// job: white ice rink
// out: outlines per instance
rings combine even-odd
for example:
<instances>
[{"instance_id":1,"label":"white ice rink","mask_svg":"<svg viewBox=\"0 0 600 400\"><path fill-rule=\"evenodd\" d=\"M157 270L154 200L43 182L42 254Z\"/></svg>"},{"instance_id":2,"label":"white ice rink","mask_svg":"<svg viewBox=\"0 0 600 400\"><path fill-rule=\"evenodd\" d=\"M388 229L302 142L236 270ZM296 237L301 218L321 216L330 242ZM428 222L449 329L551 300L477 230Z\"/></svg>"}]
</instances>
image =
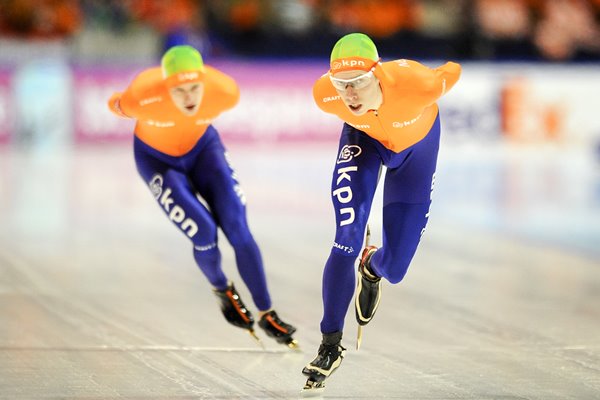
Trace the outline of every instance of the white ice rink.
<instances>
[{"instance_id":1,"label":"white ice rink","mask_svg":"<svg viewBox=\"0 0 600 400\"><path fill-rule=\"evenodd\" d=\"M299 371L314 357L320 338L322 268L333 240L333 217L329 197L329 183L336 143L316 146L228 146L248 201L249 223L262 250L274 305L282 317L296 325L302 352L290 352L262 335L266 349L259 348L243 330L229 326L222 317L208 283L194 264L191 245L168 221L136 174L129 146L101 146L69 150L0 148L0 400L36 399L296 399L305 380ZM475 145L447 144L442 147L428 229L405 280L397 286L384 284L382 303L375 320L364 329L361 351L354 350L356 327L352 308L347 316L344 343L348 350L344 363L328 383L324 399L356 399L591 400L600 398L600 172L591 152L557 146L510 146L492 142ZM221 238L225 269L249 304L251 299L236 271L228 244ZM378 196L371 221L374 244L381 234Z\"/></svg>"}]
</instances>

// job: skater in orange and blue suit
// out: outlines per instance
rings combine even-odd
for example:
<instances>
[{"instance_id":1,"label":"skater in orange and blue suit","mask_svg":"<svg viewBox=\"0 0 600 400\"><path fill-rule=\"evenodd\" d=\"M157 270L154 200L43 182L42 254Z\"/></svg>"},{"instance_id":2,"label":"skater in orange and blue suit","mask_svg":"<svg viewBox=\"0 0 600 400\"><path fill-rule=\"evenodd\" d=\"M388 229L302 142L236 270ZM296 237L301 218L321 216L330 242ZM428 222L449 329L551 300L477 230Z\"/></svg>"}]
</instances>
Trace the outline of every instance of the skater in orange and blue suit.
<instances>
[{"instance_id":1,"label":"skater in orange and blue suit","mask_svg":"<svg viewBox=\"0 0 600 400\"><path fill-rule=\"evenodd\" d=\"M250 231L246 217L246 200L228 158L228 154L212 121L225 111L235 106L239 99L239 89L234 79L222 72L204 64L201 54L192 46L174 46L163 55L161 65L141 72L124 92L114 94L109 101L109 108L119 116L136 120L134 135L134 153L137 170L160 206L174 225L192 242L194 259L212 286L225 318L233 325L246 329L254 336L254 317L242 301L232 282L227 279L221 264L221 254L217 240L217 230L221 228L234 250L238 270L259 312L258 325L271 337L282 343L293 347L296 343L292 336L296 329L291 325L282 321L272 307L260 251Z\"/></svg>"},{"instance_id":2,"label":"skater in orange and blue suit","mask_svg":"<svg viewBox=\"0 0 600 400\"><path fill-rule=\"evenodd\" d=\"M337 116L344 122L333 172L331 187L336 223L335 239L324 269L322 287L324 311L320 326L322 341L316 358L305 366L303 373L308 377L306 389L319 388L341 363L345 349L341 344L345 315L355 294L355 316L360 327L369 323L376 312L380 299L381 278L397 285L403 278L415 253L428 218L440 139L440 117L436 101L451 89L460 77L461 69L459 64L450 61L434 70L416 61L401 59L381 63L375 44L369 37L360 33L352 33L341 38L334 46L330 58L330 70L317 80L313 88L314 100L323 111ZM386 170L383 186L383 227L381 247L366 246L361 253L358 268L359 275L355 293L355 261L362 246L372 202L383 166Z\"/></svg>"}]
</instances>

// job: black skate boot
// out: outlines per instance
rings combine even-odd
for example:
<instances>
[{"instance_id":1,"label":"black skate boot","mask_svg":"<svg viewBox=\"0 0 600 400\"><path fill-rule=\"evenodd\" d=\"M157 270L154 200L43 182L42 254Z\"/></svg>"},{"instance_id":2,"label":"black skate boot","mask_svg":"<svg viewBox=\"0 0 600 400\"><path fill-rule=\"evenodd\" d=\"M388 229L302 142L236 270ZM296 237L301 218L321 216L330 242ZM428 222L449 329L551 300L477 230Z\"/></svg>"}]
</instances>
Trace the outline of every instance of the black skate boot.
<instances>
[{"instance_id":1,"label":"black skate boot","mask_svg":"<svg viewBox=\"0 0 600 400\"><path fill-rule=\"evenodd\" d=\"M233 283L229 283L229 286L224 290L219 290L213 289L213 291L217 297L220 303L220 308L226 320L231 324L237 327L248 330L251 335L258 341L260 341L258 337L255 335L253 327L254 319L250 311L246 308L234 286Z\"/></svg>"},{"instance_id":2,"label":"black skate boot","mask_svg":"<svg viewBox=\"0 0 600 400\"><path fill-rule=\"evenodd\" d=\"M358 269L360 276L358 280L355 302L356 319L359 325L363 326L369 323L373 317L379 305L381 294L381 278L375 275L370 268L370 262L373 255L378 249L374 246L368 246L363 250Z\"/></svg>"},{"instance_id":3,"label":"black skate boot","mask_svg":"<svg viewBox=\"0 0 600 400\"><path fill-rule=\"evenodd\" d=\"M307 381L302 391L309 391L324 388L324 382L340 365L344 357L346 349L341 345L342 331L329 334L323 334L322 342L318 350L317 357L303 368L302 373L308 377Z\"/></svg>"},{"instance_id":4,"label":"black skate boot","mask_svg":"<svg viewBox=\"0 0 600 400\"><path fill-rule=\"evenodd\" d=\"M274 338L277 342L285 345L295 350L298 346L297 341L291 335L296 331L295 327L282 321L274 310L271 310L264 314L259 320L258 324L265 332L268 336Z\"/></svg>"}]
</instances>

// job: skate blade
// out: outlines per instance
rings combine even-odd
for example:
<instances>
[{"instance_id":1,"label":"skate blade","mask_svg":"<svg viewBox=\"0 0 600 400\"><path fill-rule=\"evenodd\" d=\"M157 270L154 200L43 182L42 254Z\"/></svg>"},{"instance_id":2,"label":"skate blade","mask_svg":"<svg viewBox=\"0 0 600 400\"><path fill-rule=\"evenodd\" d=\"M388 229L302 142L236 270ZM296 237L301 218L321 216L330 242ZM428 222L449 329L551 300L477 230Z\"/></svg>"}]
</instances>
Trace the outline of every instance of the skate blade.
<instances>
[{"instance_id":1,"label":"skate blade","mask_svg":"<svg viewBox=\"0 0 600 400\"><path fill-rule=\"evenodd\" d=\"M324 392L325 387L325 383L323 381L319 382L313 381L308 379L305 384L301 392L301 396L305 398L312 397L317 397L321 396Z\"/></svg>"},{"instance_id":2,"label":"skate blade","mask_svg":"<svg viewBox=\"0 0 600 400\"><path fill-rule=\"evenodd\" d=\"M292 340L284 344L290 349L296 351L301 351L300 345L296 339L292 339Z\"/></svg>"},{"instance_id":3,"label":"skate blade","mask_svg":"<svg viewBox=\"0 0 600 400\"><path fill-rule=\"evenodd\" d=\"M358 327L357 333L356 350L359 350L362 342L362 325L359 324ZM370 231L370 226L367 222L366 228L365 241L365 247L368 247L370 243L371 232Z\"/></svg>"},{"instance_id":4,"label":"skate blade","mask_svg":"<svg viewBox=\"0 0 600 400\"><path fill-rule=\"evenodd\" d=\"M247 330L250 335L261 347L264 351L265 347L264 344L260 338L258 337L253 329L249 329Z\"/></svg>"},{"instance_id":5,"label":"skate blade","mask_svg":"<svg viewBox=\"0 0 600 400\"><path fill-rule=\"evenodd\" d=\"M357 336L356 346L356 350L359 350L362 342L362 325L358 325Z\"/></svg>"}]
</instances>

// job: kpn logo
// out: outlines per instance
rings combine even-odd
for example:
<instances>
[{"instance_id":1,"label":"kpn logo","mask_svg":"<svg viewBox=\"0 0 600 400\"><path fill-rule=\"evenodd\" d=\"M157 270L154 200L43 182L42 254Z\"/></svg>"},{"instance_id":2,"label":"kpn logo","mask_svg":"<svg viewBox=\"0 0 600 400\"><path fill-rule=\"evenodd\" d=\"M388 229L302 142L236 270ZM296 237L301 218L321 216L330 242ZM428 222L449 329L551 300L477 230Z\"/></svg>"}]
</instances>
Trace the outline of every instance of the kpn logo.
<instances>
[{"instance_id":1,"label":"kpn logo","mask_svg":"<svg viewBox=\"0 0 600 400\"><path fill-rule=\"evenodd\" d=\"M332 70L334 71L342 69L353 69L351 68L363 69L367 66L364 60L356 59L342 59L340 60L334 61L332 65Z\"/></svg>"},{"instance_id":2,"label":"kpn logo","mask_svg":"<svg viewBox=\"0 0 600 400\"><path fill-rule=\"evenodd\" d=\"M183 208L177 204L171 196L173 192L170 187L164 187L164 177L160 174L155 174L149 182L149 187L152 193L168 216L170 220L180 227L180 228L188 237L192 238L198 232L198 225L191 219L186 217L186 214Z\"/></svg>"}]
</instances>

